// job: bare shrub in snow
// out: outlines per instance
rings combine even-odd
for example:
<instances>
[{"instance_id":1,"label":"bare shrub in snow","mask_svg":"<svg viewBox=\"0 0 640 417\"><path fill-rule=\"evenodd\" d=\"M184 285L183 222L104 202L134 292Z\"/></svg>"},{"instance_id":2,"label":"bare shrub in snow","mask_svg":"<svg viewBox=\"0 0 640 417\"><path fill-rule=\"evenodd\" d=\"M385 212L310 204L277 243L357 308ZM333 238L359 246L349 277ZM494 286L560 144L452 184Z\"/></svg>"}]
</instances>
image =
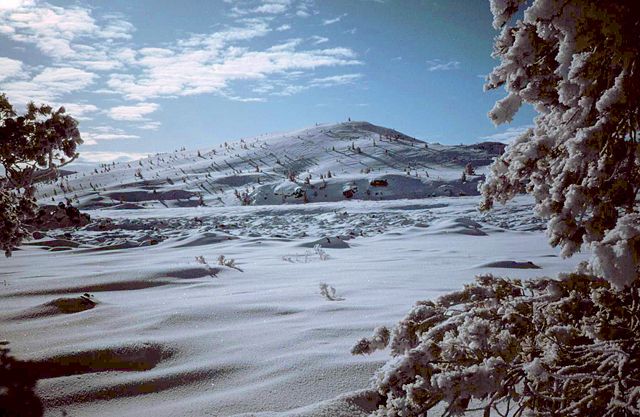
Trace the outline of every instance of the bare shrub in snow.
<instances>
[{"instance_id":1,"label":"bare shrub in snow","mask_svg":"<svg viewBox=\"0 0 640 417\"><path fill-rule=\"evenodd\" d=\"M62 107L55 111L49 106L39 106L29 103L25 115L18 115L4 94L0 94L0 163L2 167L0 178L0 248L9 257L13 248L19 245L28 234L27 223L35 217L34 181L55 176L58 168L69 163L77 158L76 147L82 143L76 120L65 114L65 109Z\"/></svg>"},{"instance_id":2,"label":"bare shrub in snow","mask_svg":"<svg viewBox=\"0 0 640 417\"><path fill-rule=\"evenodd\" d=\"M315 254L318 255L319 259L322 261L328 260L329 259L329 255L324 250L320 244L316 244L313 248Z\"/></svg>"},{"instance_id":3,"label":"bare shrub in snow","mask_svg":"<svg viewBox=\"0 0 640 417\"><path fill-rule=\"evenodd\" d=\"M466 164L463 172L467 175L475 175L475 169L472 163L470 162Z\"/></svg>"},{"instance_id":4,"label":"bare shrub in snow","mask_svg":"<svg viewBox=\"0 0 640 417\"><path fill-rule=\"evenodd\" d=\"M525 3L521 0L491 0L491 9L494 15L494 26L502 30L494 44L494 56L502 60L489 76L486 88L493 89L504 85L509 95L496 103L489 115L496 124L509 122L523 103L532 104L539 113L532 128L510 145L491 167L492 175L482 187L484 198L483 208L489 209L495 201L504 203L523 190L535 196L537 214L548 220L548 233L551 245L562 247L562 256L571 256L585 244L592 246L593 257L589 265L590 271L620 287L631 284L637 277L640 264L640 218L637 201L640 184L640 155L637 138L640 121L640 3L634 0L623 0L612 2L571 0L567 1L538 0L528 3L523 20L507 24Z\"/></svg>"},{"instance_id":5,"label":"bare shrub in snow","mask_svg":"<svg viewBox=\"0 0 640 417\"><path fill-rule=\"evenodd\" d=\"M218 265L224 266L235 269L241 272L243 272L243 270L237 266L235 262L236 262L235 259L229 258L227 258L223 255L219 255L218 260Z\"/></svg>"},{"instance_id":6,"label":"bare shrub in snow","mask_svg":"<svg viewBox=\"0 0 640 417\"><path fill-rule=\"evenodd\" d=\"M330 301L343 301L344 299L345 298L338 297L336 294L336 289L332 286L326 283L320 283L319 286L320 290L320 294L325 298Z\"/></svg>"},{"instance_id":7,"label":"bare shrub in snow","mask_svg":"<svg viewBox=\"0 0 640 417\"><path fill-rule=\"evenodd\" d=\"M484 415L535 416L630 416L640 414L640 365L640 345L636 336L640 330L640 285L619 292L607 281L584 275L571 274L560 280L542 279L524 282L487 276L477 277L477 283L433 301L420 301L392 331L383 327L375 330L373 337L361 339L351 352L355 354L366 354L389 346L393 358L379 372L375 379L375 386L384 399L374 416L422 416L440 402L447 403L446 415L461 415L471 410L472 400L478 400Z\"/></svg>"},{"instance_id":8,"label":"bare shrub in snow","mask_svg":"<svg viewBox=\"0 0 640 417\"><path fill-rule=\"evenodd\" d=\"M302 254L284 255L281 260L291 263L308 263L314 260L316 256L318 260L322 261L326 261L330 258L329 254L324 250L320 244L316 244L313 248L313 251L307 250Z\"/></svg>"},{"instance_id":9,"label":"bare shrub in snow","mask_svg":"<svg viewBox=\"0 0 640 417\"><path fill-rule=\"evenodd\" d=\"M195 257L195 261L200 264L204 265L207 270L207 271L211 277L217 277L217 270L211 267L208 263L204 257L205 256L200 255Z\"/></svg>"}]
</instances>

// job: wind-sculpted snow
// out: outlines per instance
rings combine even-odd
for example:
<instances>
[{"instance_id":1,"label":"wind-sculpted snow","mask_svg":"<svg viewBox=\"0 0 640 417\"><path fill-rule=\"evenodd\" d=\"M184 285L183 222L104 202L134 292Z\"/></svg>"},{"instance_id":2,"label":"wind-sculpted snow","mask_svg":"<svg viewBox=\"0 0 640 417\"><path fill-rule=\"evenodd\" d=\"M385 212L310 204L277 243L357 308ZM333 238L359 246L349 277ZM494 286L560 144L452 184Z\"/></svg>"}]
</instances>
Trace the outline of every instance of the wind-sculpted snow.
<instances>
[{"instance_id":1,"label":"wind-sculpted snow","mask_svg":"<svg viewBox=\"0 0 640 417\"><path fill-rule=\"evenodd\" d=\"M67 249L80 247L86 250L110 250L152 246L159 244L173 247L202 246L215 244L238 238L301 239L303 247L311 248L316 244L326 247L348 247L348 240L416 227L423 228L427 234L459 234L485 236L487 231L514 230L542 230L543 224L525 209L533 204L526 201L503 208L499 208L487 214L478 212L474 205L477 201L475 197L455 198L436 198L408 201L326 203L303 206L274 206L246 207L241 210L218 207L202 207L195 209L166 209L128 210L122 209L89 211L94 221L83 228L52 231L39 240L33 241L27 244L53 250Z\"/></svg>"},{"instance_id":2,"label":"wind-sculpted snow","mask_svg":"<svg viewBox=\"0 0 640 417\"><path fill-rule=\"evenodd\" d=\"M540 230L530 230L534 220L524 209L534 203L522 197L488 216L477 211L478 197L439 197L422 199L378 201L348 201L295 205L89 210L93 222L81 228L45 231L40 239L15 251L12 258L0 259L0 334L10 342L11 351L18 359L49 368L38 375L37 393L41 396L48 416L70 415L79 416L244 416L285 417L364 416L376 408L380 395L367 389L371 375L388 359L381 352L364 358L350 356L351 345L380 325L391 326L404 316L416 299L433 299L468 284L477 273L515 274L519 277L551 276L570 269L582 258L561 261ZM519 269L530 261L541 269Z\"/></svg>"},{"instance_id":3,"label":"wind-sculpted snow","mask_svg":"<svg viewBox=\"0 0 640 417\"><path fill-rule=\"evenodd\" d=\"M421 141L393 130L363 122L350 122L331 125L324 125L285 134L266 135L222 144L209 149L193 151L182 150L153 156L137 161L102 165L92 171L67 175L55 181L42 182L38 186L39 203L55 203L70 199L79 207L85 209L111 208L126 209L211 206L291 204L356 200L386 200L440 196L455 196L476 195L478 184L483 178L482 171L505 149L503 144L489 142L472 145L447 146ZM466 164L471 164L478 174L461 175Z\"/></svg>"}]
</instances>

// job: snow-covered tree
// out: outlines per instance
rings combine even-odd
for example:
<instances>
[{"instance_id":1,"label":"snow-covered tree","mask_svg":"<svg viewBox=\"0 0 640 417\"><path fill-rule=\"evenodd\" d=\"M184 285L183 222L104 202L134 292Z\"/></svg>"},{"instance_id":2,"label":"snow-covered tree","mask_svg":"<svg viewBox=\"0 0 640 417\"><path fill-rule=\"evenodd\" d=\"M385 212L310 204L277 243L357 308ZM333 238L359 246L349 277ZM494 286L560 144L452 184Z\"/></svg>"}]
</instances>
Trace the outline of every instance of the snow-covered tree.
<instances>
[{"instance_id":1,"label":"snow-covered tree","mask_svg":"<svg viewBox=\"0 0 640 417\"><path fill-rule=\"evenodd\" d=\"M604 1L592 0L534 0L524 11L523 19L510 24L526 2L522 0L491 0L491 9L494 15L494 26L501 31L495 42L494 55L502 61L488 77L487 89L504 86L509 94L497 103L488 115L497 124L509 122L523 103L530 103L538 111L535 126L511 144L492 166L492 174L482 188L485 199L482 208L490 208L495 201L504 203L522 190L535 196L537 214L548 219L548 233L551 245L562 247L562 256L571 256L585 244L591 246L594 256L589 265L591 272L604 277L619 288L637 279L640 262L640 221L637 198L640 187L640 151L637 140L640 121L640 2L633 0Z\"/></svg>"},{"instance_id":2,"label":"snow-covered tree","mask_svg":"<svg viewBox=\"0 0 640 417\"><path fill-rule=\"evenodd\" d=\"M377 328L372 337L360 340L351 352L364 355L389 346L392 358L378 373L373 384L381 398L374 416L407 417L431 415L433 408L444 403L444 416L481 412L486 416L600 416L623 417L640 415L640 271L640 216L636 197L640 188L640 150L637 141L640 118L640 3L636 0L490 0L495 27L502 31L495 41L494 56L502 61L489 76L487 88L505 87L508 93L489 114L496 124L509 122L523 103L532 104L538 112L534 127L516 140L492 166L492 175L482 187L484 209L490 209L495 201L503 203L525 190L536 198L536 212L547 219L550 244L561 247L563 256L570 256L587 244L593 249L593 258L579 273L562 275L557 279L513 280L484 276L462 290L433 301L420 301L394 329Z\"/></svg>"},{"instance_id":3,"label":"snow-covered tree","mask_svg":"<svg viewBox=\"0 0 640 417\"><path fill-rule=\"evenodd\" d=\"M366 354L389 347L393 358L377 373L374 384L382 400L373 415L381 417L414 417L431 415L430 410L444 402L444 416L463 415L468 411L482 411L484 416L600 416L623 417L640 415L639 363L640 349L636 338L640 330L640 307L638 303L638 290L621 292L604 280L582 275L569 275L560 280L543 279L526 281L500 279L492 276L478 277L477 283L433 301L420 301L393 330L382 327L375 329L373 336L359 341L352 350L352 354Z\"/></svg>"},{"instance_id":4,"label":"snow-covered tree","mask_svg":"<svg viewBox=\"0 0 640 417\"><path fill-rule=\"evenodd\" d=\"M2 168L0 172L0 247L9 257L13 248L20 244L27 234L26 223L35 217L35 205L33 184L37 179L54 177L58 168L67 164L77 158L76 147L82 143L76 120L66 114L63 106L57 110L45 105L37 106L29 102L25 114L19 116L4 94L0 94L0 164Z\"/></svg>"}]
</instances>

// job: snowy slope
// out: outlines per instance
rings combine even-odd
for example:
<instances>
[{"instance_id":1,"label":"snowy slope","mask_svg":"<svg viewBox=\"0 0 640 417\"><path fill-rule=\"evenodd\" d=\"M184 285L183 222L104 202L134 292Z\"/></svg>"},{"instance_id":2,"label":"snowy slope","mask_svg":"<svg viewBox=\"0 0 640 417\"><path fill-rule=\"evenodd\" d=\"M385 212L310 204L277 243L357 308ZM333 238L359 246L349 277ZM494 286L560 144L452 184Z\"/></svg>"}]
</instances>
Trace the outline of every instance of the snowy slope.
<instances>
[{"instance_id":1,"label":"snowy slope","mask_svg":"<svg viewBox=\"0 0 640 417\"><path fill-rule=\"evenodd\" d=\"M84 209L116 206L121 208L180 207L252 204L250 205L340 201L346 199L380 200L437 196L475 195L480 175L468 175L465 182L461 180L462 169L469 161L480 171L503 149L500 144L489 143L466 146L447 146L425 143L396 131L364 122L349 122L331 125L324 125L285 134L269 135L222 144L211 149L192 151L183 150L154 156L137 161L103 166L92 172L66 176L54 183L40 184L38 197L42 203L60 202L69 197Z\"/></svg>"},{"instance_id":2,"label":"snowy slope","mask_svg":"<svg viewBox=\"0 0 640 417\"><path fill-rule=\"evenodd\" d=\"M378 326L396 324L417 300L434 298L471 282L475 275L489 273L526 279L569 271L589 255L585 252L567 261L548 245L541 221L532 216L533 201L524 196L487 214L478 212L479 197L473 194L480 176L460 180L464 165L470 161L481 173L502 147L494 142L459 147L430 144L360 121L248 139L201 151L179 151L133 162L105 166L95 172L68 176L54 184L39 184L41 203L76 197L94 222L77 229L50 230L15 251L13 258L0 258L0 340L7 340L13 356L29 362L48 416L75 416L362 417L374 410L377 394L368 389L370 379L389 357L384 351L365 357L350 355L351 346ZM321 283L336 287L335 298L321 295ZM220 254L236 263L217 262Z\"/></svg>"},{"instance_id":3,"label":"snowy slope","mask_svg":"<svg viewBox=\"0 0 640 417\"><path fill-rule=\"evenodd\" d=\"M364 391L375 372L389 357L382 351L368 357L350 356L351 345L380 325L394 325L417 300L432 298L460 288L477 274L488 273L524 278L547 275L569 270L587 254L565 262L549 244L531 215L532 202L525 197L488 215L477 212L477 196L384 201L347 201L319 204L236 207L163 208L142 210L94 210L89 213L99 221L80 230L52 231L0 262L0 332L17 358L32 361L34 373L39 376L37 391L46 405L46 416L94 416L353 417L366 415L376 394ZM337 302L323 297L318 286L324 282L336 288ZM236 261L236 269L216 263L219 254ZM94 306L81 298L84 293L91 293Z\"/></svg>"}]
</instances>

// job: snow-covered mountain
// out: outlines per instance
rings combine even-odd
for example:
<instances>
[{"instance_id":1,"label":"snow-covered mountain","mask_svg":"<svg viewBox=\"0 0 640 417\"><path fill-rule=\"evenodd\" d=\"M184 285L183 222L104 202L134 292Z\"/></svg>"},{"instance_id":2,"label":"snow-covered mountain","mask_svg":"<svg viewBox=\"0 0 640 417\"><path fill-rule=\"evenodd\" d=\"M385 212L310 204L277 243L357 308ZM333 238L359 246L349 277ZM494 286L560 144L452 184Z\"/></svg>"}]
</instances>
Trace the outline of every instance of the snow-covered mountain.
<instances>
[{"instance_id":1,"label":"snow-covered mountain","mask_svg":"<svg viewBox=\"0 0 640 417\"><path fill-rule=\"evenodd\" d=\"M337 201L348 199L383 200L437 196L477 195L477 184L485 167L503 150L504 145L490 142L471 145L446 146L421 141L394 130L363 122L347 122L330 125L321 125L289 133L266 135L222 144L210 149L193 151L183 150L160 154L136 161L104 165L91 172L65 176L57 181L40 184L38 196L42 204L72 199L79 207L87 209L106 207L121 208L170 207L232 205L253 205ZM461 175L467 163L474 165L477 175Z\"/></svg>"}]
</instances>

